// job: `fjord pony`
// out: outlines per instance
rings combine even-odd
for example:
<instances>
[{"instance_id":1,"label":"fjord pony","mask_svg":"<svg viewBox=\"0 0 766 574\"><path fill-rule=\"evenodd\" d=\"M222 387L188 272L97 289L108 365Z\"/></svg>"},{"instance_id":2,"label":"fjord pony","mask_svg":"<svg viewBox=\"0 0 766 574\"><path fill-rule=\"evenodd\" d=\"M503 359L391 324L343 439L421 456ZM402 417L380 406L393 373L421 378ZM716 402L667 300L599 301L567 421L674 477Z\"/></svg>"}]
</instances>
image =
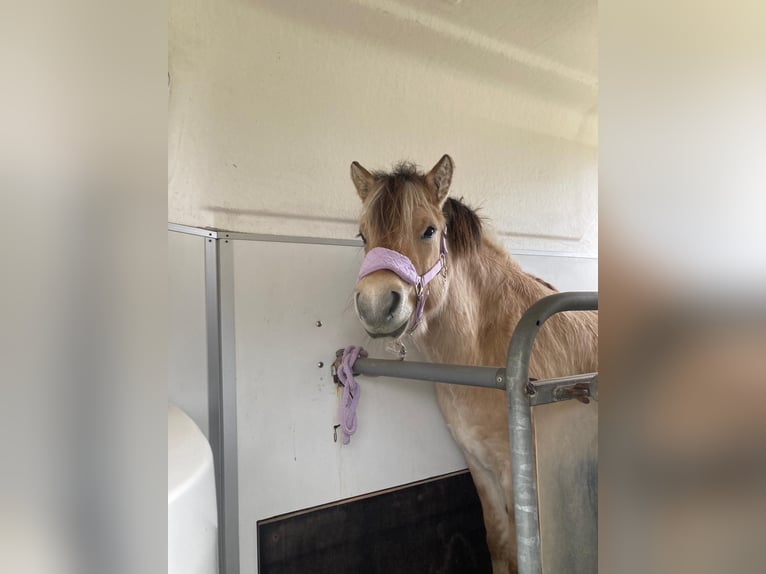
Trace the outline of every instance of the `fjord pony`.
<instances>
[{"instance_id":1,"label":"fjord pony","mask_svg":"<svg viewBox=\"0 0 766 574\"><path fill-rule=\"evenodd\" d=\"M556 291L549 284L523 271L498 243L489 237L476 213L460 201L448 196L454 164L447 154L426 175L408 163L399 164L392 172L369 172L355 161L351 166L351 178L363 203L359 229L367 252L378 246L407 256L421 276L441 260L441 236L446 232L446 271L441 271L420 291L426 295L421 321L414 325L418 289L390 270L377 270L360 279L354 293L356 313L370 337L409 337L430 361L471 365L504 366L510 337L523 312L537 300ZM503 391L437 383L436 392L441 411L452 434L464 454L481 501L494 574L515 572L515 540L506 401ZM537 338L530 363L530 377L541 379L597 371L597 313L580 312L557 314L544 325Z\"/></svg>"}]
</instances>

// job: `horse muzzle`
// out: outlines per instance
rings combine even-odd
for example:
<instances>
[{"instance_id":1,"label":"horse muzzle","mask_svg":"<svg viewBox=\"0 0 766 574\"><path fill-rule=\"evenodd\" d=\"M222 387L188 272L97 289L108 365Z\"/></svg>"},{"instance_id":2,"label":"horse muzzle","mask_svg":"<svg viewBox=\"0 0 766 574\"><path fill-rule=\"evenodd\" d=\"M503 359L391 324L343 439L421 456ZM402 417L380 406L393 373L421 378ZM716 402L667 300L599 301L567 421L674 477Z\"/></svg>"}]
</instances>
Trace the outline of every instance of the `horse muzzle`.
<instances>
[{"instance_id":1,"label":"horse muzzle","mask_svg":"<svg viewBox=\"0 0 766 574\"><path fill-rule=\"evenodd\" d=\"M373 338L386 337L398 337L404 332L412 315L413 307L409 300L409 288L405 288L395 275L381 272L364 278L358 282L354 298L356 313L368 334Z\"/></svg>"}]
</instances>

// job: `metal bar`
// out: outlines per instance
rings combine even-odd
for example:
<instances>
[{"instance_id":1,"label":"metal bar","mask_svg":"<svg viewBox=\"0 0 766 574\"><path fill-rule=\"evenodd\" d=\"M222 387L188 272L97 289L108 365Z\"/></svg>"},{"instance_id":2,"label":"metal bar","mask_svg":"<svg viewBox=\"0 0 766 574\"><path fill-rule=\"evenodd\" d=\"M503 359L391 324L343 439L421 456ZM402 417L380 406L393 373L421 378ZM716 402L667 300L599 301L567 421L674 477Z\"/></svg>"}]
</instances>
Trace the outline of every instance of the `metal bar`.
<instances>
[{"instance_id":1,"label":"metal bar","mask_svg":"<svg viewBox=\"0 0 766 574\"><path fill-rule=\"evenodd\" d=\"M168 231L188 234L206 237L214 239L218 237L218 230L214 229L202 228L173 223L168 223Z\"/></svg>"},{"instance_id":2,"label":"metal bar","mask_svg":"<svg viewBox=\"0 0 766 574\"><path fill-rule=\"evenodd\" d=\"M506 389L506 368L430 363L368 358L358 358L354 365L354 375L379 376L501 389ZM530 380L527 390L535 390L527 393L531 407L583 397L597 399L596 373L551 379L535 381ZM585 393L567 393L568 388L584 386ZM336 351L336 357L342 357L343 349Z\"/></svg>"},{"instance_id":3,"label":"metal bar","mask_svg":"<svg viewBox=\"0 0 766 574\"><path fill-rule=\"evenodd\" d=\"M228 240L222 240L219 235L219 303L221 326L220 330L222 363L221 374L224 458L226 466L224 477L225 496L223 501L226 531L226 543L224 548L226 563L224 574L239 574L239 515L238 480L237 402L235 344L234 275L234 244Z\"/></svg>"},{"instance_id":4,"label":"metal bar","mask_svg":"<svg viewBox=\"0 0 766 574\"><path fill-rule=\"evenodd\" d=\"M529 377L529 362L533 343L541 326L549 317L558 312L580 310L594 310L598 308L598 293L584 292L569 292L555 294L539 300L526 311L515 328L508 350L506 370L509 430L511 442L511 470L513 486L514 510L517 545L517 566L519 574L541 574L541 565L539 520L535 453L533 439L530 401L526 389Z\"/></svg>"},{"instance_id":5,"label":"metal bar","mask_svg":"<svg viewBox=\"0 0 766 574\"><path fill-rule=\"evenodd\" d=\"M220 574L239 574L238 491L237 437L236 432L236 397L234 351L233 278L232 244L213 238L207 238L205 242L205 297L207 332L209 435L213 453L217 500L219 569Z\"/></svg>"},{"instance_id":6,"label":"metal bar","mask_svg":"<svg viewBox=\"0 0 766 574\"><path fill-rule=\"evenodd\" d=\"M223 549L225 545L225 523L224 508L221 503L224 497L223 475L225 470L223 452L221 377L220 324L218 285L218 241L208 238L205 242L205 305L207 336L208 396L208 431L214 462L214 470L216 489L218 537L219 572L226 574Z\"/></svg>"},{"instance_id":7,"label":"metal bar","mask_svg":"<svg viewBox=\"0 0 766 574\"><path fill-rule=\"evenodd\" d=\"M306 236L289 236L265 234L245 233L238 232L220 231L221 237L228 238L235 240L271 242L302 244L310 244L333 245L355 247L363 247L363 243L357 239L327 238L318 238Z\"/></svg>"},{"instance_id":8,"label":"metal bar","mask_svg":"<svg viewBox=\"0 0 766 574\"><path fill-rule=\"evenodd\" d=\"M531 382L527 387L527 393L530 406L536 406L573 399L587 399L591 398L598 399L597 388L597 373L586 374Z\"/></svg>"},{"instance_id":9,"label":"metal bar","mask_svg":"<svg viewBox=\"0 0 766 574\"><path fill-rule=\"evenodd\" d=\"M365 358L359 358L354 365L354 375L382 376L484 387L504 389L505 384L504 368L441 364ZM337 352L342 355L343 349Z\"/></svg>"},{"instance_id":10,"label":"metal bar","mask_svg":"<svg viewBox=\"0 0 766 574\"><path fill-rule=\"evenodd\" d=\"M305 244L334 245L356 247L362 247L363 243L358 239L328 238L321 238L306 236L293 236L266 234L249 233L230 231L212 228L201 228L173 223L168 223L168 230L176 232L202 236L215 239L272 242L284 243Z\"/></svg>"},{"instance_id":11,"label":"metal bar","mask_svg":"<svg viewBox=\"0 0 766 574\"><path fill-rule=\"evenodd\" d=\"M290 236L229 231L215 228L202 228L174 223L168 223L168 230L183 233L215 238L250 241L308 244L335 245L357 247L362 247L363 243L357 239L329 238L322 238L306 236ZM531 250L527 249L509 249L511 254L520 256L553 257L584 259L598 259L597 255L591 254L572 253L559 251Z\"/></svg>"}]
</instances>

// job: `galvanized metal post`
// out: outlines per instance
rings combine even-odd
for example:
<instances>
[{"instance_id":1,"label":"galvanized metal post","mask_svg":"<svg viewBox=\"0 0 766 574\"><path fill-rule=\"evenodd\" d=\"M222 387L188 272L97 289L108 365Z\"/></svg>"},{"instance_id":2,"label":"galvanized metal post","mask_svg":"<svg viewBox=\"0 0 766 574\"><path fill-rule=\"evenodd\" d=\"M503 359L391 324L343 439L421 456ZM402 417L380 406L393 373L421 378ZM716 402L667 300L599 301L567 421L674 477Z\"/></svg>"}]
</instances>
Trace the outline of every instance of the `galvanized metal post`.
<instances>
[{"instance_id":1,"label":"galvanized metal post","mask_svg":"<svg viewBox=\"0 0 766 574\"><path fill-rule=\"evenodd\" d=\"M509 426L511 449L511 468L513 487L514 511L517 545L517 565L519 574L540 574L542 570L541 562L539 516L536 469L536 460L533 439L530 401L526 391L529 378L529 361L533 344L540 327L550 316L561 311L597 309L598 302L597 293L587 292L568 292L548 296L535 303L525 312L515 329L508 349L506 371L506 381Z\"/></svg>"}]
</instances>

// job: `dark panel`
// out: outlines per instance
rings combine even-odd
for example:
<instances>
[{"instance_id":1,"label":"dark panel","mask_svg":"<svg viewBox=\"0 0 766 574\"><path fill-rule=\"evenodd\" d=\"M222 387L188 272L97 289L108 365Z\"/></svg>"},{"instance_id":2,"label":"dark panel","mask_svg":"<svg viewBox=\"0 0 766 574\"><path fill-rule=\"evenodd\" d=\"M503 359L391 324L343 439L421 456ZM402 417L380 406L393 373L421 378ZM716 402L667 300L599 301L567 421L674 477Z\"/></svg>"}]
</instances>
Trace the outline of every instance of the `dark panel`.
<instances>
[{"instance_id":1,"label":"dark panel","mask_svg":"<svg viewBox=\"0 0 766 574\"><path fill-rule=\"evenodd\" d=\"M491 574L491 564L486 544L480 503L469 474L465 472L316 509L258 522L259 574Z\"/></svg>"}]
</instances>

